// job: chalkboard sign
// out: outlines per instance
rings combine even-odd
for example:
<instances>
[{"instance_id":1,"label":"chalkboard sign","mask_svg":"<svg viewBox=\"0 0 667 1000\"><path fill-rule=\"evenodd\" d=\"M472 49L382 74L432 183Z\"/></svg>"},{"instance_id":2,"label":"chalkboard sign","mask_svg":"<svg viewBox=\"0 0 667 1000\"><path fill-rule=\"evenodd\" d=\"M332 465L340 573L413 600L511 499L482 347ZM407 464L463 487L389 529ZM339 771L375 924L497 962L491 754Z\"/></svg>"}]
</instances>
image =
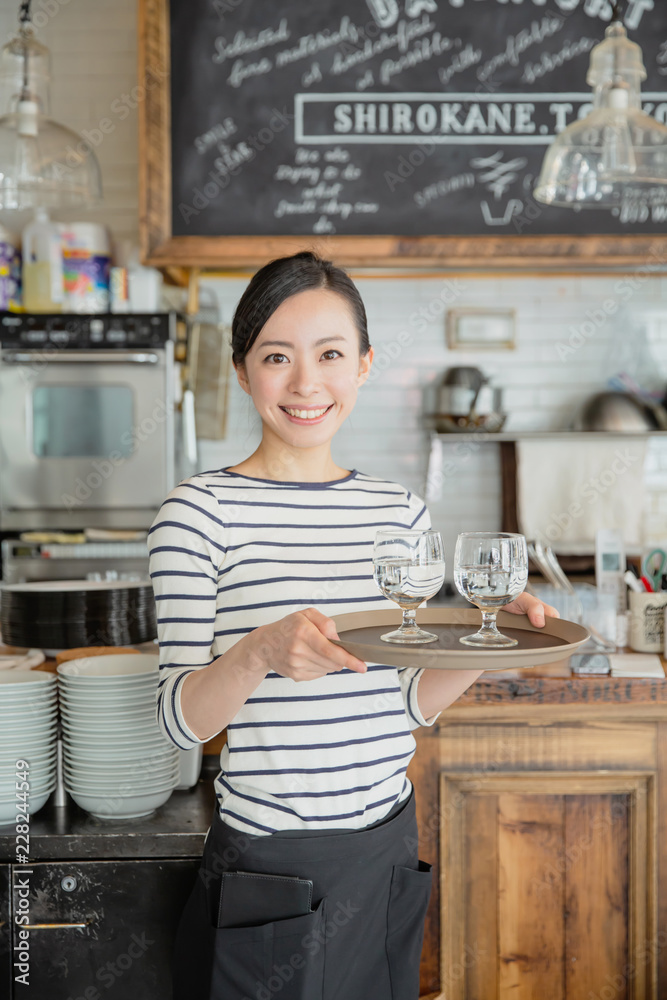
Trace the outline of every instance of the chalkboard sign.
<instances>
[{"instance_id":1,"label":"chalkboard sign","mask_svg":"<svg viewBox=\"0 0 667 1000\"><path fill-rule=\"evenodd\" d=\"M602 39L612 11L607 0L384 0L285 0L171 0L169 13L161 0L144 0L143 74L161 82L146 88L143 127L145 255L154 262L218 264L264 260L272 250L325 240L348 260L493 264L585 258L596 264L667 254L667 205L630 199L619 209L576 210L543 206L531 196L545 151L556 134L590 108L591 92L586 77L591 48ZM667 2L627 0L625 21L630 37L641 45L648 76L642 89L645 110L667 123Z\"/></svg>"}]
</instances>

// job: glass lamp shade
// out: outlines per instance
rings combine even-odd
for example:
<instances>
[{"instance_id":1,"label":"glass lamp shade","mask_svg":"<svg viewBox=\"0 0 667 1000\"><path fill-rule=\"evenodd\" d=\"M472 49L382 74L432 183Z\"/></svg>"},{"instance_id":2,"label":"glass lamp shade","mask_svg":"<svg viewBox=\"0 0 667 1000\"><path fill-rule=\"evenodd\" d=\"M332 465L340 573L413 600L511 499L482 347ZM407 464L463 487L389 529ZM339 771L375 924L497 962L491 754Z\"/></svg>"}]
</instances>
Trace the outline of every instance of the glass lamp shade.
<instances>
[{"instance_id":1,"label":"glass lamp shade","mask_svg":"<svg viewBox=\"0 0 667 1000\"><path fill-rule=\"evenodd\" d=\"M639 46L629 41L622 23L614 22L607 28L605 40L592 50L587 82L593 87L593 108L588 115L564 129L547 150L534 194L535 199L545 204L568 207L618 207L628 199L638 199L649 204L667 204L667 127L641 111L640 83L646 76Z\"/></svg>"},{"instance_id":2,"label":"glass lamp shade","mask_svg":"<svg viewBox=\"0 0 667 1000\"><path fill-rule=\"evenodd\" d=\"M100 168L95 155L77 133L41 115L33 102L20 102L19 111L0 117L0 209L25 209L37 206L52 207L91 205L102 199Z\"/></svg>"},{"instance_id":3,"label":"glass lamp shade","mask_svg":"<svg viewBox=\"0 0 667 1000\"><path fill-rule=\"evenodd\" d=\"M35 40L30 24L21 24L18 34L7 42L0 52L0 77L7 113L0 117L0 208L21 210L41 206L49 208L90 205L102 199L100 168L91 147L77 133L47 117L49 97L49 51Z\"/></svg>"}]
</instances>

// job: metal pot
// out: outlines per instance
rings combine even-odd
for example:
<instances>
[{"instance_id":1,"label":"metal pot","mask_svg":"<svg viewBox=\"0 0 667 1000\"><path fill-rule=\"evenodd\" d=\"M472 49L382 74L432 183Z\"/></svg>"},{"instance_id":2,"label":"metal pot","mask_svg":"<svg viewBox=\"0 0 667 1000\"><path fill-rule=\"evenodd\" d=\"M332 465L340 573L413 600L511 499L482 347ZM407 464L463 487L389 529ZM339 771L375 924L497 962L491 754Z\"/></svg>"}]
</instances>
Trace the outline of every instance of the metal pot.
<instances>
[{"instance_id":1,"label":"metal pot","mask_svg":"<svg viewBox=\"0 0 667 1000\"><path fill-rule=\"evenodd\" d=\"M480 416L485 416L493 414L502 414L502 389L484 384L478 390L460 385L443 385L439 391L438 414L457 417L469 415L476 393L478 394L473 411Z\"/></svg>"}]
</instances>

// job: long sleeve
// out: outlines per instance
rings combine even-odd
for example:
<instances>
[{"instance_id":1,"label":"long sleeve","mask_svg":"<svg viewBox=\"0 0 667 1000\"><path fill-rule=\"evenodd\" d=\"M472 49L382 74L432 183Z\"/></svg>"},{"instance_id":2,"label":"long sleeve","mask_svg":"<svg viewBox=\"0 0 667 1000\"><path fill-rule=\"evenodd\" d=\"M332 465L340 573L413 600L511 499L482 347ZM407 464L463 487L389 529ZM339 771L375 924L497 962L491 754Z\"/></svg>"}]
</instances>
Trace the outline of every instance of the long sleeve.
<instances>
[{"instance_id":1,"label":"long sleeve","mask_svg":"<svg viewBox=\"0 0 667 1000\"><path fill-rule=\"evenodd\" d=\"M424 671L423 668L410 667L398 668L399 680L410 730L413 730L421 726L430 726L434 724L440 713L439 713L426 720L419 709L417 694L419 681ZM428 530L432 527L429 511L421 498L411 493L409 499L408 524L405 526L413 530Z\"/></svg>"},{"instance_id":2,"label":"long sleeve","mask_svg":"<svg viewBox=\"0 0 667 1000\"><path fill-rule=\"evenodd\" d=\"M158 723L165 736L182 749L189 749L202 742L184 722L180 698L182 682L189 673L213 662L212 646L214 635L219 567L225 556L223 524L218 503L210 491L185 480L168 495L155 518L148 535L149 567L156 603L160 669L156 708Z\"/></svg>"}]
</instances>

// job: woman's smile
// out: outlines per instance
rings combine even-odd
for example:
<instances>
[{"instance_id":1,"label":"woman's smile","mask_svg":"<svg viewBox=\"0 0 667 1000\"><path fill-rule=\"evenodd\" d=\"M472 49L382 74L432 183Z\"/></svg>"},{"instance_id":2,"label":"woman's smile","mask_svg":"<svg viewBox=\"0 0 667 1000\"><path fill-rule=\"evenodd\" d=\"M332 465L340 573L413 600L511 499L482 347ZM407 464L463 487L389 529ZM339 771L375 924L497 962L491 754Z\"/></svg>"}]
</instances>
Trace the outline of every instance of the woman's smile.
<instances>
[{"instance_id":1,"label":"woman's smile","mask_svg":"<svg viewBox=\"0 0 667 1000\"><path fill-rule=\"evenodd\" d=\"M322 422L333 408L335 404L332 403L324 407L295 407L279 406L279 408L287 417L291 422L299 424L316 424Z\"/></svg>"}]
</instances>

